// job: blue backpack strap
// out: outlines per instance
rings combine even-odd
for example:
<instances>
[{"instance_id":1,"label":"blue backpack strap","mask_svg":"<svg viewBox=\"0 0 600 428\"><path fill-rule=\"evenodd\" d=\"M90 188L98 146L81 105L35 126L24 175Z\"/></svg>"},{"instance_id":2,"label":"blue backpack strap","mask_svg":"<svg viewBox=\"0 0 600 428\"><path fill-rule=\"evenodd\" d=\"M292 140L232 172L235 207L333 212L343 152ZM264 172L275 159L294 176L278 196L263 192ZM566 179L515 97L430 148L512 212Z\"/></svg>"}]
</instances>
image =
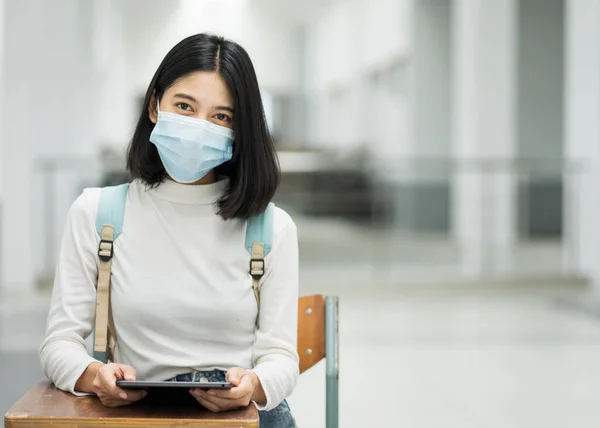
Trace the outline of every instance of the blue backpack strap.
<instances>
[{"instance_id":1,"label":"blue backpack strap","mask_svg":"<svg viewBox=\"0 0 600 428\"><path fill-rule=\"evenodd\" d=\"M273 240L273 232L274 204L270 203L262 214L248 220L246 234L245 246L250 255L250 261L249 272L252 279L252 288L257 303L258 311L260 315L260 281L265 272L265 258L272 248ZM256 326L258 329L258 322L259 318L257 314Z\"/></svg>"},{"instance_id":2,"label":"blue backpack strap","mask_svg":"<svg viewBox=\"0 0 600 428\"><path fill-rule=\"evenodd\" d=\"M256 242L264 244L264 256L266 257L272 248L273 238L273 222L275 205L273 203L269 203L266 210L261 214L248 220L246 233L245 246L249 254L252 254L252 244Z\"/></svg>"},{"instance_id":3,"label":"blue backpack strap","mask_svg":"<svg viewBox=\"0 0 600 428\"><path fill-rule=\"evenodd\" d=\"M102 188L98 205L98 210L96 218L96 231L102 239L102 229L104 225L110 225L114 226L113 241L122 233L127 193L129 186L129 182L121 185Z\"/></svg>"},{"instance_id":4,"label":"blue backpack strap","mask_svg":"<svg viewBox=\"0 0 600 428\"><path fill-rule=\"evenodd\" d=\"M96 219L96 230L100 238L98 251L99 261L99 268L97 282L95 323L93 339L93 355L95 359L105 363L109 360L114 360L114 352L116 345L116 338L110 305L110 285L112 261L114 250L114 241L122 234L127 195L129 184L101 188Z\"/></svg>"}]
</instances>

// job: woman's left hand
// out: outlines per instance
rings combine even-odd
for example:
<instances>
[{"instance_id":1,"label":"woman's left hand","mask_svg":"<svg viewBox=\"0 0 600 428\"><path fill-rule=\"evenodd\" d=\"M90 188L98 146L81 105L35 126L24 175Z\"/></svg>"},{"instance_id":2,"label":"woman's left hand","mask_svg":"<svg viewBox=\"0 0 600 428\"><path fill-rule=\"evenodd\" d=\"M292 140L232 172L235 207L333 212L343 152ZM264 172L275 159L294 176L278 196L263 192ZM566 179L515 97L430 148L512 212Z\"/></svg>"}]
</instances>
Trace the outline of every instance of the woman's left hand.
<instances>
[{"instance_id":1,"label":"woman's left hand","mask_svg":"<svg viewBox=\"0 0 600 428\"><path fill-rule=\"evenodd\" d=\"M191 389L190 392L202 406L213 412L220 412L232 409L248 406L257 394L260 396L264 395L260 382L257 376L252 372L239 367L234 367L227 372L225 380L233 384L233 388L226 390L217 389L205 390L197 388Z\"/></svg>"}]
</instances>

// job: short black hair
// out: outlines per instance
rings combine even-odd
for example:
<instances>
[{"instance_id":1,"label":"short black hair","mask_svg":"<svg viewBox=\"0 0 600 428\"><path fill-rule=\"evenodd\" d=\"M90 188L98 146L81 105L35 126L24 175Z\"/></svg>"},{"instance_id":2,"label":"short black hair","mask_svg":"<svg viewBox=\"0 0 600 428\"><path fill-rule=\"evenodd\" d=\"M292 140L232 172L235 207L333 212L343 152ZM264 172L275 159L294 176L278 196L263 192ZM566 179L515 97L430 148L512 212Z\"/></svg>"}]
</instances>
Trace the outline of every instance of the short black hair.
<instances>
[{"instance_id":1,"label":"short black hair","mask_svg":"<svg viewBox=\"0 0 600 428\"><path fill-rule=\"evenodd\" d=\"M220 216L224 219L247 219L263 212L273 197L280 181L280 170L275 148L266 121L255 70L247 52L238 44L215 35L207 34L196 34L181 41L168 52L153 77L146 93L142 109L127 154L127 168L132 178L139 179L150 187L156 187L168 177L156 148L149 140L154 124L150 119L148 109L153 92L159 100L167 89L184 76L197 71L217 71L226 83L234 100L235 114L234 125L235 137L232 159L216 168L216 174L229 177L229 186L218 203Z\"/></svg>"}]
</instances>

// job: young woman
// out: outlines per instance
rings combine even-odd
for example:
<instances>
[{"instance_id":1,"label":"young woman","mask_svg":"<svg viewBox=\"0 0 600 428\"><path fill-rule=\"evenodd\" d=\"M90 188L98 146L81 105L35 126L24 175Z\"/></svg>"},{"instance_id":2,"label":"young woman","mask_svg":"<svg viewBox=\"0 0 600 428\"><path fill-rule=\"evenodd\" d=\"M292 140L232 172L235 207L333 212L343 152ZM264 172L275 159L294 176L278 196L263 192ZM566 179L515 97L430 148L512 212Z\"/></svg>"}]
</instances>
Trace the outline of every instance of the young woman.
<instances>
[{"instance_id":1,"label":"young woman","mask_svg":"<svg viewBox=\"0 0 600 428\"><path fill-rule=\"evenodd\" d=\"M294 389L298 377L297 332L298 252L296 227L290 217L278 207L274 211L272 249L265 260L265 271L260 290L260 311L255 298L248 269L250 257L244 246L247 220L264 212L279 183L279 169L275 151L265 120L258 85L252 63L242 46L213 35L199 34L184 39L168 53L151 80L128 152L127 167L134 179L128 189L122 236L115 241L112 265L111 307L118 343L114 363L104 364L88 355L84 341L94 328L99 241L95 226L100 189L86 189L71 207L61 249L45 339L40 349L40 359L46 375L58 388L76 394L96 394L106 406L123 406L142 399L146 393L117 387L116 380L229 380L234 386L231 390L190 390L199 403L215 413L255 402L260 412L261 427L291 427L295 425L285 399Z\"/></svg>"}]
</instances>

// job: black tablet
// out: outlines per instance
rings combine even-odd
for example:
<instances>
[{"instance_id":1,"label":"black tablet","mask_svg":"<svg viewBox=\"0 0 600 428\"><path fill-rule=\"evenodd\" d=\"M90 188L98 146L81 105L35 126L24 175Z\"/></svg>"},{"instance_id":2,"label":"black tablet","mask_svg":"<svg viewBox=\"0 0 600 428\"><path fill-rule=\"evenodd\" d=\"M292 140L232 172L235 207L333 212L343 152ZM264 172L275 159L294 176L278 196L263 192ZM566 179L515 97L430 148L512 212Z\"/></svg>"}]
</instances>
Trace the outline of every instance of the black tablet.
<instances>
[{"instance_id":1,"label":"black tablet","mask_svg":"<svg viewBox=\"0 0 600 428\"><path fill-rule=\"evenodd\" d=\"M230 389L234 386L228 382L190 382L168 381L133 381L117 380L116 385L122 388L127 389L174 388L184 388L191 389L189 388L212 389Z\"/></svg>"}]
</instances>

